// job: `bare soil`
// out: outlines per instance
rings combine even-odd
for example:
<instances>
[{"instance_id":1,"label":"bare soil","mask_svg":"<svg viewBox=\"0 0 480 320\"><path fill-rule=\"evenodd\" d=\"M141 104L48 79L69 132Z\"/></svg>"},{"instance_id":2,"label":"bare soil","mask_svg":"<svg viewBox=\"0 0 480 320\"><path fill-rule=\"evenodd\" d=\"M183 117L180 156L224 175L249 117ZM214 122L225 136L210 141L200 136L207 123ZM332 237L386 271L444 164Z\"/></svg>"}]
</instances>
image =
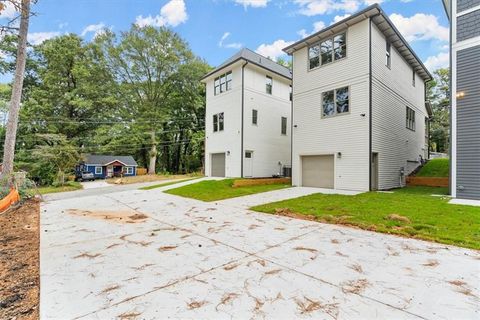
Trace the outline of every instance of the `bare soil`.
<instances>
[{"instance_id":1,"label":"bare soil","mask_svg":"<svg viewBox=\"0 0 480 320\"><path fill-rule=\"evenodd\" d=\"M39 319L39 221L40 205L37 200L29 200L20 207L6 212L0 215L0 319Z\"/></svg>"},{"instance_id":2,"label":"bare soil","mask_svg":"<svg viewBox=\"0 0 480 320\"><path fill-rule=\"evenodd\" d=\"M113 222L122 223L140 223L145 221L149 217L142 213L132 210L117 211L91 210L69 209L68 208L67 213L74 215L88 217L96 219L109 220Z\"/></svg>"}]
</instances>

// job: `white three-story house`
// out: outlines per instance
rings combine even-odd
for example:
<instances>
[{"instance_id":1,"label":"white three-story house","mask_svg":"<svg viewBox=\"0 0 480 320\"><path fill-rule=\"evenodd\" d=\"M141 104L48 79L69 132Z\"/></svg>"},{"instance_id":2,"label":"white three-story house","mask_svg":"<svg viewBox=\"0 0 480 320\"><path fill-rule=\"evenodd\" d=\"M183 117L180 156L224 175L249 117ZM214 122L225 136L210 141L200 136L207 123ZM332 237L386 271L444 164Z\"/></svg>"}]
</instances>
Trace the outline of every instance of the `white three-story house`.
<instances>
[{"instance_id":1,"label":"white three-story house","mask_svg":"<svg viewBox=\"0 0 480 320\"><path fill-rule=\"evenodd\" d=\"M289 69L267 58L247 49L243 49L205 76L202 80L206 85L205 154L205 175L217 177L270 177L276 175L282 175L285 168L291 168L291 73Z\"/></svg>"}]
</instances>

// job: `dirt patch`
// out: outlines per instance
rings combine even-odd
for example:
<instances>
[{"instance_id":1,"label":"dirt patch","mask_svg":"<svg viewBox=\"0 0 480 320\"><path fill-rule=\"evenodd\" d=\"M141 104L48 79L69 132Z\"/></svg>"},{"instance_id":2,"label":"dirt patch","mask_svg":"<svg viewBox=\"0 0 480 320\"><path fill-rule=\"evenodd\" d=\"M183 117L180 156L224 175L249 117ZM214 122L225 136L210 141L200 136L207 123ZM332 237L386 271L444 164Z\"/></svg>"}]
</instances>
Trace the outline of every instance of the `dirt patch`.
<instances>
[{"instance_id":1,"label":"dirt patch","mask_svg":"<svg viewBox=\"0 0 480 320\"><path fill-rule=\"evenodd\" d=\"M275 214L278 215L292 218L297 219L305 220L310 221L315 221L317 220L315 216L311 215L304 215L296 213L292 211L288 208L276 208L275 210Z\"/></svg>"},{"instance_id":2,"label":"dirt patch","mask_svg":"<svg viewBox=\"0 0 480 320\"><path fill-rule=\"evenodd\" d=\"M148 216L142 213L138 213L137 211L131 210L108 211L106 210L88 210L72 209L68 209L66 212L69 214L79 216L87 217L91 218L111 221L119 223L141 223L148 219Z\"/></svg>"},{"instance_id":3,"label":"dirt patch","mask_svg":"<svg viewBox=\"0 0 480 320\"><path fill-rule=\"evenodd\" d=\"M163 246L159 248L158 251L162 252L171 251L177 248L177 246Z\"/></svg>"},{"instance_id":4,"label":"dirt patch","mask_svg":"<svg viewBox=\"0 0 480 320\"><path fill-rule=\"evenodd\" d=\"M349 268L359 273L363 273L363 269L361 265L357 264L353 264L349 266Z\"/></svg>"},{"instance_id":5,"label":"dirt patch","mask_svg":"<svg viewBox=\"0 0 480 320\"><path fill-rule=\"evenodd\" d=\"M207 301L193 301L187 304L187 308L190 310L197 309L201 307L206 304L207 304Z\"/></svg>"},{"instance_id":6,"label":"dirt patch","mask_svg":"<svg viewBox=\"0 0 480 320\"><path fill-rule=\"evenodd\" d=\"M0 224L1 228L0 237L0 319L39 319L38 309L39 303L39 212L40 214L39 202L35 200L29 200L20 207L2 214L0 214Z\"/></svg>"},{"instance_id":7,"label":"dirt patch","mask_svg":"<svg viewBox=\"0 0 480 320\"><path fill-rule=\"evenodd\" d=\"M319 301L318 301L304 297L304 301L298 300L298 299L295 301L299 309L301 314L309 314L318 310L322 310L323 311L329 315L334 319L337 319L339 311L338 310L338 304L335 303L331 304L323 304Z\"/></svg>"},{"instance_id":8,"label":"dirt patch","mask_svg":"<svg viewBox=\"0 0 480 320\"><path fill-rule=\"evenodd\" d=\"M431 259L432 260L428 260L425 264L424 262L423 266L430 267L436 267L440 264L439 263L437 260Z\"/></svg>"},{"instance_id":9,"label":"dirt patch","mask_svg":"<svg viewBox=\"0 0 480 320\"><path fill-rule=\"evenodd\" d=\"M391 214L387 216L386 219L399 222L410 224L411 222L411 220L407 217L401 215L395 214Z\"/></svg>"},{"instance_id":10,"label":"dirt patch","mask_svg":"<svg viewBox=\"0 0 480 320\"><path fill-rule=\"evenodd\" d=\"M141 314L142 313L134 312L129 312L125 313L118 315L118 318L122 320L133 320L138 318Z\"/></svg>"},{"instance_id":11,"label":"dirt patch","mask_svg":"<svg viewBox=\"0 0 480 320\"><path fill-rule=\"evenodd\" d=\"M313 248L301 247L295 247L294 250L299 251L307 251L313 253L315 253L319 251Z\"/></svg>"}]
</instances>

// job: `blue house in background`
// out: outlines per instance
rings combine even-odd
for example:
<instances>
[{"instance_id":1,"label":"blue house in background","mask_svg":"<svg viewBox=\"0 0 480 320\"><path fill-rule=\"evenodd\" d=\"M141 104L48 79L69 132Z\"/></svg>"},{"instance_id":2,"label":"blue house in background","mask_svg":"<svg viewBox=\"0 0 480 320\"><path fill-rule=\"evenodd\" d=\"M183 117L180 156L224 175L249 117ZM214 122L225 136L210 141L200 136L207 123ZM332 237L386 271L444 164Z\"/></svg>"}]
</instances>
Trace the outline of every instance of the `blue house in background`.
<instances>
[{"instance_id":1,"label":"blue house in background","mask_svg":"<svg viewBox=\"0 0 480 320\"><path fill-rule=\"evenodd\" d=\"M97 179L101 179L108 178L126 176L136 176L137 172L138 165L132 156L121 156L99 155L86 155L85 160L82 164L76 168L82 172L87 171L93 173Z\"/></svg>"}]
</instances>

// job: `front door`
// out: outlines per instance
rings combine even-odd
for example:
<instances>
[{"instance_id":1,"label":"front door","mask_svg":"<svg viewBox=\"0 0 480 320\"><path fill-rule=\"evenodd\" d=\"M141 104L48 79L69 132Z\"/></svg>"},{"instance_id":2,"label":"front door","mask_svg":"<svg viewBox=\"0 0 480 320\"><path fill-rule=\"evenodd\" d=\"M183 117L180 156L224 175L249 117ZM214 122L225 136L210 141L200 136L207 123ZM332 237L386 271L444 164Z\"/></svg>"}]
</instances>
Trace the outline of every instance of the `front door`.
<instances>
[{"instance_id":1,"label":"front door","mask_svg":"<svg viewBox=\"0 0 480 320\"><path fill-rule=\"evenodd\" d=\"M113 177L113 165L109 165L108 167L107 165L107 177Z\"/></svg>"},{"instance_id":2,"label":"front door","mask_svg":"<svg viewBox=\"0 0 480 320\"><path fill-rule=\"evenodd\" d=\"M244 176L247 177L253 177L253 151L245 151L244 168Z\"/></svg>"}]
</instances>

